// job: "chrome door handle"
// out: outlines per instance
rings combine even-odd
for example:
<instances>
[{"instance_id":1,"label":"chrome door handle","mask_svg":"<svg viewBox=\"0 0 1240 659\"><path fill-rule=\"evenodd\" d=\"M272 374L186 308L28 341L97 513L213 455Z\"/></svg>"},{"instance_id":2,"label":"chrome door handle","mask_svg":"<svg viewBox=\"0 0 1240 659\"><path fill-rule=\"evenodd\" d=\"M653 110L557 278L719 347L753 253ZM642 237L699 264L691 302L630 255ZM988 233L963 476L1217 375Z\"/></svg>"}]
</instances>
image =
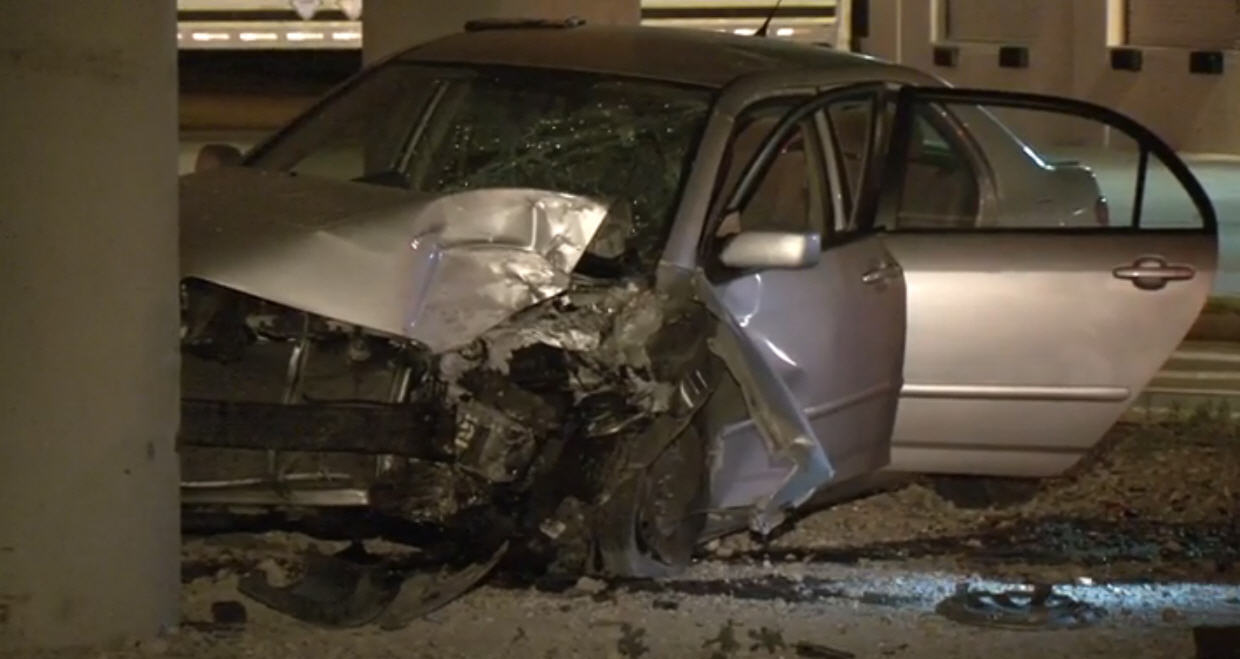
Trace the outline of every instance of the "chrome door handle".
<instances>
[{"instance_id":1,"label":"chrome door handle","mask_svg":"<svg viewBox=\"0 0 1240 659\"><path fill-rule=\"evenodd\" d=\"M1191 266L1182 264L1169 264L1163 257L1151 256L1144 256L1135 260L1132 264L1118 267L1113 269L1113 277L1129 280L1138 288L1144 290L1157 290L1165 287L1168 281L1182 281L1192 279L1195 275L1195 270Z\"/></svg>"},{"instance_id":2,"label":"chrome door handle","mask_svg":"<svg viewBox=\"0 0 1240 659\"><path fill-rule=\"evenodd\" d=\"M862 283L870 285L882 283L887 280L899 278L902 273L902 269L899 265L892 263L882 263L876 267L862 274L861 279Z\"/></svg>"}]
</instances>

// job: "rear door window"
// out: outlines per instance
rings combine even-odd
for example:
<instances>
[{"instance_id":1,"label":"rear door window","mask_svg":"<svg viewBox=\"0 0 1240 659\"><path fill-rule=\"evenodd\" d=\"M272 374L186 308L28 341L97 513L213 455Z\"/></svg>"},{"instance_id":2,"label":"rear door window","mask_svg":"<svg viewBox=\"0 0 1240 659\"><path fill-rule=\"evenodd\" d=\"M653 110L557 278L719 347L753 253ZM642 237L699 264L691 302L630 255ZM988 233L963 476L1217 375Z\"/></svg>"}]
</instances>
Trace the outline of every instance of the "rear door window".
<instances>
[{"instance_id":1,"label":"rear door window","mask_svg":"<svg viewBox=\"0 0 1240 659\"><path fill-rule=\"evenodd\" d=\"M906 168L902 196L903 201L898 218L899 226L906 228L967 228L975 226L978 217L980 181L960 140L950 134L952 126L950 117L941 106L920 105L911 125L912 131L905 154Z\"/></svg>"}]
</instances>

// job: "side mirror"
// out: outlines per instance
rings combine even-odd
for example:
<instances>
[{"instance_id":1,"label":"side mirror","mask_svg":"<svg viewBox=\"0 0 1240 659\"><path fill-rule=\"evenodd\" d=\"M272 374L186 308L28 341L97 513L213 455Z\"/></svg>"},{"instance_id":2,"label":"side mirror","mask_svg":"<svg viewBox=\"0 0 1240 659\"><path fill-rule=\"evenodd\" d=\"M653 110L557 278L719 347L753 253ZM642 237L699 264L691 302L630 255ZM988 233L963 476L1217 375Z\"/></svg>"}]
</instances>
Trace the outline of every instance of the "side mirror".
<instances>
[{"instance_id":1,"label":"side mirror","mask_svg":"<svg viewBox=\"0 0 1240 659\"><path fill-rule=\"evenodd\" d=\"M242 155L239 149L230 144L223 144L213 143L204 145L198 152L195 162L194 171L199 172L207 171L221 167L239 165L242 160Z\"/></svg>"},{"instance_id":2,"label":"side mirror","mask_svg":"<svg viewBox=\"0 0 1240 659\"><path fill-rule=\"evenodd\" d=\"M806 268L817 264L821 257L821 237L815 233L802 233L767 231L747 231L735 235L728 240L720 255L720 260L725 266L741 269L767 269L771 268L790 269Z\"/></svg>"}]
</instances>

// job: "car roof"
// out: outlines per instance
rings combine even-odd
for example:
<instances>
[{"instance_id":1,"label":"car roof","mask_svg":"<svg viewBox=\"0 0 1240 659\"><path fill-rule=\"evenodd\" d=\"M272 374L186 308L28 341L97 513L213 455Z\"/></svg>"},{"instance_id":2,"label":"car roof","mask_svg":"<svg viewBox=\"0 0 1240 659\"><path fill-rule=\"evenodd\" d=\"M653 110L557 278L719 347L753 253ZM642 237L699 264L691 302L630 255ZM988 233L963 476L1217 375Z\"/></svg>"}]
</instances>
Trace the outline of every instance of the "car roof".
<instances>
[{"instance_id":1,"label":"car roof","mask_svg":"<svg viewBox=\"0 0 1240 659\"><path fill-rule=\"evenodd\" d=\"M720 88L746 75L804 70L834 70L853 80L862 72L870 72L872 77L924 82L927 75L867 56L833 50L827 47L784 40L689 29L629 26L583 26L568 28L537 28L515 27L458 33L409 49L397 57L401 60L503 65L594 72Z\"/></svg>"}]
</instances>

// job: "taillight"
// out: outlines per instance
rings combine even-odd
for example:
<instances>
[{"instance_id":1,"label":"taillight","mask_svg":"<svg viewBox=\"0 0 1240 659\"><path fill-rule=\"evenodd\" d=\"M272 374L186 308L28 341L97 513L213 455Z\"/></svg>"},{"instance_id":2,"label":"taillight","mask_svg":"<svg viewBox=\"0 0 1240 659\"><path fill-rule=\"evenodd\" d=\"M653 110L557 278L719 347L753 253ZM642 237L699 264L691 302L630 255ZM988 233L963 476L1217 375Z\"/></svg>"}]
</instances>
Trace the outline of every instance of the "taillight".
<instances>
[{"instance_id":1,"label":"taillight","mask_svg":"<svg viewBox=\"0 0 1240 659\"><path fill-rule=\"evenodd\" d=\"M1109 226L1109 206L1107 200L1104 196L1099 196L1095 202L1095 217L1098 225L1104 227Z\"/></svg>"}]
</instances>

